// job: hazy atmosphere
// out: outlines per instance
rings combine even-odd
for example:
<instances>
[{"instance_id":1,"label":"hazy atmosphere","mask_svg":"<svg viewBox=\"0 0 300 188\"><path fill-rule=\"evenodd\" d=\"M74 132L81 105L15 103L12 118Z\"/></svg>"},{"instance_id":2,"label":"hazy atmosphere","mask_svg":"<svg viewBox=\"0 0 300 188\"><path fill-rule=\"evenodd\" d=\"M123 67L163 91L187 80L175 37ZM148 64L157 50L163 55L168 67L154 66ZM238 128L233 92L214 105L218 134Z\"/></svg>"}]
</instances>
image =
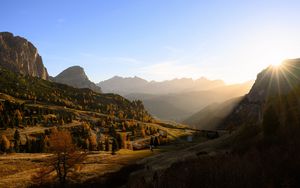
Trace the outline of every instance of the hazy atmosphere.
<instances>
[{"instance_id":1,"label":"hazy atmosphere","mask_svg":"<svg viewBox=\"0 0 300 188\"><path fill-rule=\"evenodd\" d=\"M0 2L2 9L0 13L0 27L2 31L14 31L14 34L25 37L29 40L38 48L50 75L55 76L62 70L73 65L79 65L85 68L91 80L97 83L116 75L127 77L138 76L148 80L162 80L185 77L197 79L202 76L212 79L221 79L228 83L242 82L255 79L257 72L274 62L280 62L288 58L295 58L300 50L299 44L300 40L298 23L300 2L295 0L237 1L229 1L169 0L163 1L157 0L101 1L93 0L86 2L66 0L64 1L13 0Z\"/></svg>"},{"instance_id":2,"label":"hazy atmosphere","mask_svg":"<svg viewBox=\"0 0 300 188\"><path fill-rule=\"evenodd\" d=\"M1 0L0 10L0 187L33 188L48 187L55 188L94 187L117 188L258 188L300 187L300 34L300 1L292 0L102 0Z\"/></svg>"}]
</instances>

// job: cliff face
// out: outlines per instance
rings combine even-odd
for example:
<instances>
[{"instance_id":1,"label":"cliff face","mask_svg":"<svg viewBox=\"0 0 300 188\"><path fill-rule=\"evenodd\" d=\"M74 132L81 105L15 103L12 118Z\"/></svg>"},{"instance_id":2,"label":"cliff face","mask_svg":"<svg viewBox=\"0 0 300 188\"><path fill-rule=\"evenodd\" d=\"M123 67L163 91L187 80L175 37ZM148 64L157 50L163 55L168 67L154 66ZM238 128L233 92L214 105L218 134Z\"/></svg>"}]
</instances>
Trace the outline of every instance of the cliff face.
<instances>
[{"instance_id":1,"label":"cliff face","mask_svg":"<svg viewBox=\"0 0 300 188\"><path fill-rule=\"evenodd\" d=\"M44 67L41 56L39 55L37 50L35 46L24 38L18 36L14 36L12 33L6 32L0 32L0 65L14 72L41 78L47 80L49 76L46 68Z\"/></svg>"},{"instance_id":2,"label":"cliff face","mask_svg":"<svg viewBox=\"0 0 300 188\"><path fill-rule=\"evenodd\" d=\"M280 67L273 67L271 66L259 73L255 82L247 97L248 97L249 101L254 102L263 102L269 97L287 94L294 88L300 84L300 59L290 59L285 61L284 61Z\"/></svg>"},{"instance_id":3,"label":"cliff face","mask_svg":"<svg viewBox=\"0 0 300 188\"><path fill-rule=\"evenodd\" d=\"M294 88L300 85L300 59L291 59L286 61L279 67L274 67L270 66L257 75L257 78L253 86L250 91L239 104L234 110L224 121L220 127L225 129L232 128L245 124L256 124L262 122L262 114L264 110L266 102L272 97L276 97L287 94Z\"/></svg>"},{"instance_id":4,"label":"cliff face","mask_svg":"<svg viewBox=\"0 0 300 188\"><path fill-rule=\"evenodd\" d=\"M98 87L95 83L91 82L85 73L83 68L79 66L73 66L68 68L52 79L53 81L64 84L69 85L76 88L88 88L96 92L100 93L102 92L100 87Z\"/></svg>"}]
</instances>

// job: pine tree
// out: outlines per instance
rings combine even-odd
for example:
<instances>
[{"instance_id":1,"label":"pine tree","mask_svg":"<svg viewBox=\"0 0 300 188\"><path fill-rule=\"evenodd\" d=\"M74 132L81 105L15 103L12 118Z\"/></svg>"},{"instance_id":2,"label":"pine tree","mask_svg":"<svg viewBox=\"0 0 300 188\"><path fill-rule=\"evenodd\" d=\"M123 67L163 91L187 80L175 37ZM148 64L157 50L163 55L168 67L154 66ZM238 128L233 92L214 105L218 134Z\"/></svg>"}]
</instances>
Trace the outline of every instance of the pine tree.
<instances>
[{"instance_id":1,"label":"pine tree","mask_svg":"<svg viewBox=\"0 0 300 188\"><path fill-rule=\"evenodd\" d=\"M20 143L20 134L17 128L14 134L14 142L15 152L20 152L20 147L19 149Z\"/></svg>"},{"instance_id":2,"label":"pine tree","mask_svg":"<svg viewBox=\"0 0 300 188\"><path fill-rule=\"evenodd\" d=\"M6 126L4 123L3 117L1 115L0 117L0 126L1 128L5 128Z\"/></svg>"},{"instance_id":3,"label":"pine tree","mask_svg":"<svg viewBox=\"0 0 300 188\"><path fill-rule=\"evenodd\" d=\"M156 136L155 135L154 142L154 146L156 146L160 145L160 142L158 137Z\"/></svg>"},{"instance_id":4,"label":"pine tree","mask_svg":"<svg viewBox=\"0 0 300 188\"><path fill-rule=\"evenodd\" d=\"M19 141L20 139L20 134L18 130L17 128L14 134L14 139Z\"/></svg>"},{"instance_id":5,"label":"pine tree","mask_svg":"<svg viewBox=\"0 0 300 188\"><path fill-rule=\"evenodd\" d=\"M122 132L121 134L117 134L116 141L118 145L118 149L123 147L124 149L124 146L122 142L122 134L121 136Z\"/></svg>"},{"instance_id":6,"label":"pine tree","mask_svg":"<svg viewBox=\"0 0 300 188\"><path fill-rule=\"evenodd\" d=\"M100 151L104 151L105 149L103 145L103 142L101 140L98 144L97 149Z\"/></svg>"},{"instance_id":7,"label":"pine tree","mask_svg":"<svg viewBox=\"0 0 300 188\"><path fill-rule=\"evenodd\" d=\"M91 151L95 151L97 147L97 142L96 135L95 134L91 134L89 137L89 150Z\"/></svg>"},{"instance_id":8,"label":"pine tree","mask_svg":"<svg viewBox=\"0 0 300 188\"><path fill-rule=\"evenodd\" d=\"M86 140L85 138L84 149L87 149L87 151L90 147L90 143L88 137Z\"/></svg>"},{"instance_id":9,"label":"pine tree","mask_svg":"<svg viewBox=\"0 0 300 188\"><path fill-rule=\"evenodd\" d=\"M109 141L107 137L105 139L105 151L109 151Z\"/></svg>"},{"instance_id":10,"label":"pine tree","mask_svg":"<svg viewBox=\"0 0 300 188\"><path fill-rule=\"evenodd\" d=\"M17 124L16 126L19 126L19 122L22 122L22 118L23 120L22 115L19 109L18 109L16 110L15 111L14 116L15 116Z\"/></svg>"},{"instance_id":11,"label":"pine tree","mask_svg":"<svg viewBox=\"0 0 300 188\"><path fill-rule=\"evenodd\" d=\"M10 142L5 135L2 135L1 138L1 144L0 142L1 146L1 150L4 152L8 152L10 148Z\"/></svg>"},{"instance_id":12,"label":"pine tree","mask_svg":"<svg viewBox=\"0 0 300 188\"><path fill-rule=\"evenodd\" d=\"M112 140L112 153L110 154L115 155L115 153L118 149L119 151L119 148L117 140L114 138Z\"/></svg>"},{"instance_id":13,"label":"pine tree","mask_svg":"<svg viewBox=\"0 0 300 188\"><path fill-rule=\"evenodd\" d=\"M49 150L50 144L49 137L46 135L44 138L43 142L44 144L44 152L48 152Z\"/></svg>"},{"instance_id":14,"label":"pine tree","mask_svg":"<svg viewBox=\"0 0 300 188\"><path fill-rule=\"evenodd\" d=\"M110 136L114 137L115 139L116 137L116 131L114 125L112 124L109 131Z\"/></svg>"},{"instance_id":15,"label":"pine tree","mask_svg":"<svg viewBox=\"0 0 300 188\"><path fill-rule=\"evenodd\" d=\"M31 153L31 141L26 135L26 139L25 148L26 153Z\"/></svg>"}]
</instances>

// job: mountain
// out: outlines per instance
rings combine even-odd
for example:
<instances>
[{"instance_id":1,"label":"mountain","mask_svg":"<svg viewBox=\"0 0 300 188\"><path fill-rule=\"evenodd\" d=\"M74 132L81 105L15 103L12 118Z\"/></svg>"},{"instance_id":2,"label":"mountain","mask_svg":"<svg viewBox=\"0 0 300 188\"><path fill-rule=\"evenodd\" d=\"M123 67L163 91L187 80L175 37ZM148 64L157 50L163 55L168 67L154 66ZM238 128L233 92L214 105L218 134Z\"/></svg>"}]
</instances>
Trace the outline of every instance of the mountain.
<instances>
[{"instance_id":1,"label":"mountain","mask_svg":"<svg viewBox=\"0 0 300 188\"><path fill-rule=\"evenodd\" d=\"M131 100L142 100L146 108L150 113L158 118L163 119L181 121L190 116L204 107L212 103L218 102L222 102L231 98L241 96L247 93L252 85L252 82L249 82L241 84L227 85L221 80L209 80L203 77L199 79L195 80L188 78L175 79L159 82L154 81L148 82L147 80L137 77L131 77L125 78L117 76L101 82L96 85L101 86L104 93L117 93Z\"/></svg>"},{"instance_id":2,"label":"mountain","mask_svg":"<svg viewBox=\"0 0 300 188\"><path fill-rule=\"evenodd\" d=\"M125 96L126 95L134 93L160 94L164 94L184 92L195 91L206 90L226 85L220 80L209 80L203 77L199 79L195 80L189 78L185 78L169 80L160 82L153 81L149 82L141 78L137 77L131 77L125 78L117 76L112 78L101 82L96 84L102 88L103 92L108 93L117 93Z\"/></svg>"},{"instance_id":3,"label":"mountain","mask_svg":"<svg viewBox=\"0 0 300 188\"><path fill-rule=\"evenodd\" d=\"M100 86L102 88L103 92L108 93L117 93L122 95L126 94L125 95L132 92L141 91L141 88L144 88L147 84L148 86L148 81L138 77L136 77L130 78L132 77L125 78L117 76L115 76L107 80L101 82L96 85Z\"/></svg>"},{"instance_id":4,"label":"mountain","mask_svg":"<svg viewBox=\"0 0 300 188\"><path fill-rule=\"evenodd\" d=\"M159 119L168 120L173 120L180 121L185 117L191 114L187 111L181 108L174 105L169 101L163 100L165 99L158 99L160 98L156 99L142 100L144 105L148 112L154 116Z\"/></svg>"},{"instance_id":5,"label":"mountain","mask_svg":"<svg viewBox=\"0 0 300 188\"><path fill-rule=\"evenodd\" d=\"M159 118L164 119L172 120L181 121L187 118L203 108L208 105L215 103L220 103L230 99L236 97L242 96L249 92L253 82L245 82L247 83L230 85L223 86L208 90L177 93L164 94L160 95L155 95L139 93L131 94L124 96L131 100L142 100L144 104L146 109L153 115Z\"/></svg>"},{"instance_id":6,"label":"mountain","mask_svg":"<svg viewBox=\"0 0 300 188\"><path fill-rule=\"evenodd\" d=\"M76 88L88 88L96 92L100 93L102 92L100 87L97 86L97 85L90 81L85 72L83 68L79 66L73 66L66 69L59 74L55 77L52 78L53 81L60 83L69 85Z\"/></svg>"},{"instance_id":7,"label":"mountain","mask_svg":"<svg viewBox=\"0 0 300 188\"><path fill-rule=\"evenodd\" d=\"M288 94L292 94L291 91L300 85L300 59L290 59L283 62L281 66L277 67L273 66L270 66L258 74L255 82L253 86L250 91L236 107L233 111L224 121L221 126L221 127L226 129L231 128L235 128L239 126L244 124L251 125L260 124L263 120L263 113L267 105L267 102L273 98L280 98L280 97Z\"/></svg>"},{"instance_id":8,"label":"mountain","mask_svg":"<svg viewBox=\"0 0 300 188\"><path fill-rule=\"evenodd\" d=\"M183 121L183 123L191 126L192 127L203 130L213 130L218 129L219 124L221 123L224 118L226 118L239 103L243 98L244 97L238 97L226 101L221 103L215 103L207 106L198 112L189 117Z\"/></svg>"},{"instance_id":9,"label":"mountain","mask_svg":"<svg viewBox=\"0 0 300 188\"><path fill-rule=\"evenodd\" d=\"M300 183L297 171L300 167L300 163L297 162L300 157L300 153L299 149L300 145L300 99L300 59L287 60L279 67L271 66L259 73L255 82L249 93L245 96L242 99L238 104L224 121L218 125L230 131L217 131L224 134L220 138L181 149L179 149L172 153L167 152L156 157L143 161L146 168L140 168L131 175L126 187L200 187L221 187L264 187L275 187L283 185L288 185L288 187L299 187ZM212 105L201 112L199 119L206 116L213 116L230 104L226 102L220 105Z\"/></svg>"},{"instance_id":10,"label":"mountain","mask_svg":"<svg viewBox=\"0 0 300 188\"><path fill-rule=\"evenodd\" d=\"M270 66L257 75L257 78L247 97L251 102L261 102L265 101L268 97L272 96L276 96L286 94L296 87L300 83L299 79L300 75L300 58L298 59L290 59L283 62L282 65L278 67Z\"/></svg>"},{"instance_id":11,"label":"mountain","mask_svg":"<svg viewBox=\"0 0 300 188\"><path fill-rule=\"evenodd\" d=\"M14 36L12 33L6 32L0 32L0 65L14 72L19 73L24 75L28 75L41 78L47 80L48 78L48 73L46 68L44 67L41 56L39 55L36 47L32 43L28 41L24 38L18 36Z\"/></svg>"},{"instance_id":12,"label":"mountain","mask_svg":"<svg viewBox=\"0 0 300 188\"><path fill-rule=\"evenodd\" d=\"M112 116L117 116L122 112L124 118L141 120L150 117L140 101L134 101L132 102L119 95L113 94L102 94L91 90L87 88L79 89L63 84L53 82L34 77L17 74L5 68L0 66L0 92L11 96L26 102L23 103L47 107L52 106L56 108L60 106L65 110L72 109L96 112L103 114L108 114Z\"/></svg>"}]
</instances>

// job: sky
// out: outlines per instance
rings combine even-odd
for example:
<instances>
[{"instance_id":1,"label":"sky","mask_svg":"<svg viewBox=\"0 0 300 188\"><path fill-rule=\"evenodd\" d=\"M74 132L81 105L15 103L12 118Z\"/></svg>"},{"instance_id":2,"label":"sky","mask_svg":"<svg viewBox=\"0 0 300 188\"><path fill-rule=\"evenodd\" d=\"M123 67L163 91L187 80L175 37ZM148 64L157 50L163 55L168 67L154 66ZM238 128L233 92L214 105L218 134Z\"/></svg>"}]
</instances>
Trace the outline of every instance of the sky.
<instances>
[{"instance_id":1,"label":"sky","mask_svg":"<svg viewBox=\"0 0 300 188\"><path fill-rule=\"evenodd\" d=\"M210 79L221 79L228 83L239 83L255 79L257 74L269 65L278 63L285 59L300 57L300 26L299 22L300 14L300 1L294 0L225 0L86 0L1 0L0 23L0 31L7 31L26 38L36 46L50 75L55 76L68 67L75 65L82 66L91 80L97 83L117 75L127 77L138 76L150 81L154 80L159 81L185 77L196 79L202 77Z\"/></svg>"}]
</instances>

